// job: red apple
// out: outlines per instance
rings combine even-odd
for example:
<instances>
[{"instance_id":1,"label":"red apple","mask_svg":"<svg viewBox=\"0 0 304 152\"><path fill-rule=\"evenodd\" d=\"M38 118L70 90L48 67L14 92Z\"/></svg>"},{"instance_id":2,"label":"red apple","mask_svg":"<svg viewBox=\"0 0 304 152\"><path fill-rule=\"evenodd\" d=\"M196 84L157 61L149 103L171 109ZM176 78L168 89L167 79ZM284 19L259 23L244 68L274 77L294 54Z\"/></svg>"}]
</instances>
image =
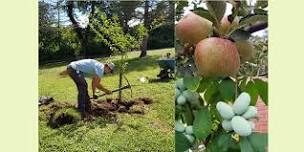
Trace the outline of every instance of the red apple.
<instances>
[{"instance_id":1,"label":"red apple","mask_svg":"<svg viewBox=\"0 0 304 152\"><path fill-rule=\"evenodd\" d=\"M203 39L207 38L212 31L212 22L204 18L199 16L194 13L191 12L186 15L177 23L176 28L176 36L184 43L196 44Z\"/></svg>"},{"instance_id":2,"label":"red apple","mask_svg":"<svg viewBox=\"0 0 304 152\"><path fill-rule=\"evenodd\" d=\"M194 52L195 59L195 63L198 70L198 75L203 76L209 77L226 76L232 76L236 75L239 70L240 66L240 58L236 47L234 43L227 39L219 38L215 37L211 37L203 40L199 42L196 46L195 53Z\"/></svg>"},{"instance_id":3,"label":"red apple","mask_svg":"<svg viewBox=\"0 0 304 152\"><path fill-rule=\"evenodd\" d=\"M226 34L229 30L231 25L230 21L229 21L227 16L223 17L220 23L220 32L224 34L225 32Z\"/></svg>"},{"instance_id":4,"label":"red apple","mask_svg":"<svg viewBox=\"0 0 304 152\"><path fill-rule=\"evenodd\" d=\"M219 29L220 33L225 34L227 34L230 30L232 26L237 26L239 21L238 17L235 17L232 23L228 20L228 16L224 16L221 21L220 24L220 25Z\"/></svg>"}]
</instances>

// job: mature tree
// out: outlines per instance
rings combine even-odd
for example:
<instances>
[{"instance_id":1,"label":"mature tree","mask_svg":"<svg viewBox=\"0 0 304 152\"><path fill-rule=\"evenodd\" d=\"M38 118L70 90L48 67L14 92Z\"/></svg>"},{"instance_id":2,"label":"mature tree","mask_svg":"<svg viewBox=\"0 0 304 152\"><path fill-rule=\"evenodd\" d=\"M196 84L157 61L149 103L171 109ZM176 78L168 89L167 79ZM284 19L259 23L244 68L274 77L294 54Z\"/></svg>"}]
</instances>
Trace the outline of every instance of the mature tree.
<instances>
[{"instance_id":1,"label":"mature tree","mask_svg":"<svg viewBox=\"0 0 304 152\"><path fill-rule=\"evenodd\" d=\"M88 24L90 21L94 16L95 12L95 8L96 2L94 1L80 1L76 2L72 1L68 1L66 2L67 14L68 16L80 41L82 54L86 59L87 53L86 55L88 44L88 37L89 29L90 27L85 25L81 25L81 23L76 19L77 17L76 13L74 11L77 6L77 9L88 14L89 14L88 21L87 20Z\"/></svg>"},{"instance_id":2,"label":"mature tree","mask_svg":"<svg viewBox=\"0 0 304 152\"><path fill-rule=\"evenodd\" d=\"M154 43L152 44L157 47L159 41L155 41L158 36L156 31L167 31L168 27L171 29L167 24L173 24L174 8L174 1L168 1L151 0L145 1L141 0L135 1L113 1L109 0L101 1L83 1L51 0L47 1L39 1L39 42L48 41L47 43L40 43L46 45L40 45L39 51L49 52L42 56L44 56L46 60L52 59L56 59L62 54L69 55L69 57L88 57L88 55L92 55L93 50L104 48L103 50L112 50L108 44L101 40L94 30L88 25L95 20L100 20L100 25L105 27L103 21L96 16L103 14L106 19L110 22L112 22L114 17L120 27L122 27L124 34L128 34L134 37L136 40L132 49L142 49L141 57L145 56L148 44L153 38ZM103 36L110 45L115 43L111 37L111 33L105 32L104 31ZM64 42L63 38L72 37L73 37L71 43ZM164 42L162 46L167 46ZM64 29L69 28L69 31ZM162 30L158 30L159 27Z\"/></svg>"},{"instance_id":3,"label":"mature tree","mask_svg":"<svg viewBox=\"0 0 304 152\"><path fill-rule=\"evenodd\" d=\"M56 28L52 26L54 22L55 18L54 15L55 15L51 5L45 2L41 1L39 1L39 45L39 60L43 60L48 57L48 55L52 52L57 49L56 44L55 44L57 36L56 32Z\"/></svg>"},{"instance_id":4,"label":"mature tree","mask_svg":"<svg viewBox=\"0 0 304 152\"><path fill-rule=\"evenodd\" d=\"M50 12L51 8L51 5L43 1L39 1L39 27L42 28L40 27L45 27L50 26L54 17L54 13L53 15L51 11Z\"/></svg>"},{"instance_id":5,"label":"mature tree","mask_svg":"<svg viewBox=\"0 0 304 152\"><path fill-rule=\"evenodd\" d=\"M149 3L149 1L145 1L144 8L144 27L147 29L149 29L149 6L150 8ZM141 52L140 57L142 57L146 56L147 44L149 35L147 33L143 39L141 47Z\"/></svg>"},{"instance_id":6,"label":"mature tree","mask_svg":"<svg viewBox=\"0 0 304 152\"><path fill-rule=\"evenodd\" d=\"M138 14L137 15L136 9L141 6L143 2L141 1L113 1L112 0L111 5L112 10L110 11L114 13L112 14L117 14L117 15L119 18L121 26L123 29L124 33L130 32L129 31L129 27L130 29L128 22L135 18Z\"/></svg>"},{"instance_id":7,"label":"mature tree","mask_svg":"<svg viewBox=\"0 0 304 152\"><path fill-rule=\"evenodd\" d=\"M140 57L143 57L147 55L146 51L147 51L148 42L149 36L149 32L155 28L165 23L173 23L174 21L174 17L173 19L174 13L174 8L175 2L173 1L167 1L149 0L144 2L144 12L143 19L144 25L148 32L146 36L144 38L142 42L141 48L141 52Z\"/></svg>"}]
</instances>

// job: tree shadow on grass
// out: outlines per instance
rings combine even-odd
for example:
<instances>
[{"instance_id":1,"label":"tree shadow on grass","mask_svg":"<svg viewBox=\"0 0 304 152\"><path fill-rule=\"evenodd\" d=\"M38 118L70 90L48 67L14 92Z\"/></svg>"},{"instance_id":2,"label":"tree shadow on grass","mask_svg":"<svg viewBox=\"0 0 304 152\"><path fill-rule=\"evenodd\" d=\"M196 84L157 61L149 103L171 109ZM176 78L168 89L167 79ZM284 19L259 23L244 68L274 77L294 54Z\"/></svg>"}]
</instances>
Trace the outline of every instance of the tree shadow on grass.
<instances>
[{"instance_id":1,"label":"tree shadow on grass","mask_svg":"<svg viewBox=\"0 0 304 152\"><path fill-rule=\"evenodd\" d=\"M39 70L44 70L48 69L55 68L68 65L70 62L73 62L71 61L63 61L61 62L51 63L40 65L39 66Z\"/></svg>"},{"instance_id":2,"label":"tree shadow on grass","mask_svg":"<svg viewBox=\"0 0 304 152\"><path fill-rule=\"evenodd\" d=\"M154 78L156 79L151 79L150 78L149 83L167 83L170 82L175 80L172 78L161 79L159 78Z\"/></svg>"},{"instance_id":3,"label":"tree shadow on grass","mask_svg":"<svg viewBox=\"0 0 304 152\"><path fill-rule=\"evenodd\" d=\"M140 58L135 58L127 60L128 63L128 67L127 72L136 71L140 71L147 70L147 68L154 68L158 67L157 59L159 59L159 56L146 56L148 57Z\"/></svg>"}]
</instances>

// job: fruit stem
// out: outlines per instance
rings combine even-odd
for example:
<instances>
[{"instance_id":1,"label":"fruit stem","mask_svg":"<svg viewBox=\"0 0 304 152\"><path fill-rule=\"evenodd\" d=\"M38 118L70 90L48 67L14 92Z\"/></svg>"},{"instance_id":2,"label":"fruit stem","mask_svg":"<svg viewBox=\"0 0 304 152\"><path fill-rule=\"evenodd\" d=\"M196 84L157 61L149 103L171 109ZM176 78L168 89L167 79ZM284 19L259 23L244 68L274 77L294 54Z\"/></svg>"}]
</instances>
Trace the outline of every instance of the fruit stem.
<instances>
[{"instance_id":1,"label":"fruit stem","mask_svg":"<svg viewBox=\"0 0 304 152\"><path fill-rule=\"evenodd\" d=\"M235 100L238 96L238 78L236 74L235 77Z\"/></svg>"}]
</instances>

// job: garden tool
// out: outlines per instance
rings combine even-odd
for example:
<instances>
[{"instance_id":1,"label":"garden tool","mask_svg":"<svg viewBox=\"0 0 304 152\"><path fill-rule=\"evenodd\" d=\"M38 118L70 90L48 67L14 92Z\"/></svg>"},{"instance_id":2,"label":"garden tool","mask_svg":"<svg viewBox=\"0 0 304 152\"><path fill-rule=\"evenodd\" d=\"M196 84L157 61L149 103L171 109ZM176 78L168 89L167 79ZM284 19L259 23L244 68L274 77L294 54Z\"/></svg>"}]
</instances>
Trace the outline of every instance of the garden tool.
<instances>
[{"instance_id":1,"label":"garden tool","mask_svg":"<svg viewBox=\"0 0 304 152\"><path fill-rule=\"evenodd\" d=\"M121 87L116 89L112 90L112 93L117 92L121 90L128 89L130 89L131 93L131 99L132 97L132 87L127 78L124 76L125 81L126 79L127 85ZM95 96L96 99L100 97L107 95L106 93L98 95L97 94L97 98ZM93 99L92 97L91 99Z\"/></svg>"}]
</instances>

